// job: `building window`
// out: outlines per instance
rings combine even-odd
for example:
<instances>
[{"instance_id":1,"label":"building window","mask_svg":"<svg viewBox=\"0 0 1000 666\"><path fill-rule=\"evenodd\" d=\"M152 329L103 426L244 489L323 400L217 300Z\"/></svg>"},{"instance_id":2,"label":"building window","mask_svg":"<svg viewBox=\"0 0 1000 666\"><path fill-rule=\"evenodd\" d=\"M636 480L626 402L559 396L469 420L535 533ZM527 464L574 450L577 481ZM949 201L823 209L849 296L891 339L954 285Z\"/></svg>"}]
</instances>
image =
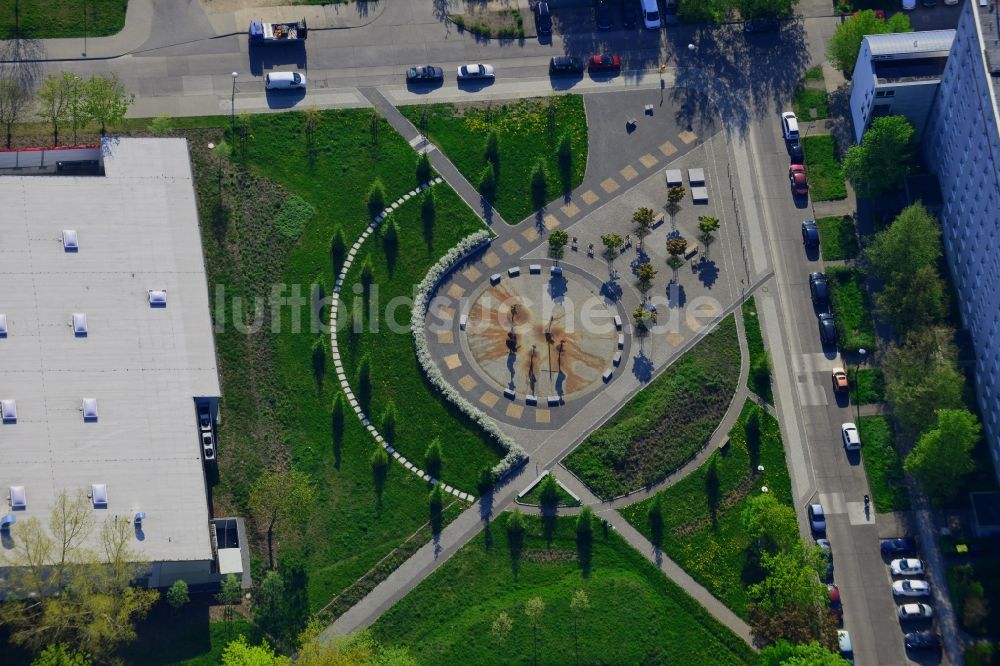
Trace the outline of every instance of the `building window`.
<instances>
[{"instance_id":1,"label":"building window","mask_svg":"<svg viewBox=\"0 0 1000 666\"><path fill-rule=\"evenodd\" d=\"M887 104L876 104L873 109L872 116L875 117L886 116L890 115L891 111L891 105Z\"/></svg>"}]
</instances>

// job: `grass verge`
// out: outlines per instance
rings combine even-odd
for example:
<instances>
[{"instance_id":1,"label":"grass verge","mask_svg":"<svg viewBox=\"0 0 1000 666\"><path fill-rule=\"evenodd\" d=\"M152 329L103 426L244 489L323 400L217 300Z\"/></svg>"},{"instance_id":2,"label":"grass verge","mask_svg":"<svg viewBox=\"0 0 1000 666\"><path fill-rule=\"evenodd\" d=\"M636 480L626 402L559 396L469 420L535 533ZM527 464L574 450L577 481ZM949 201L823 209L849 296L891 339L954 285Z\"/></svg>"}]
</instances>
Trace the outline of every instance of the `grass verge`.
<instances>
[{"instance_id":1,"label":"grass verge","mask_svg":"<svg viewBox=\"0 0 1000 666\"><path fill-rule=\"evenodd\" d=\"M817 219L822 257L824 261L849 260L855 258L858 253L858 244L852 217L846 215L825 217Z\"/></svg>"},{"instance_id":2,"label":"grass verge","mask_svg":"<svg viewBox=\"0 0 1000 666\"><path fill-rule=\"evenodd\" d=\"M652 498L625 508L620 512L628 521L738 615L747 618L748 586L762 579L764 574L753 555L752 544L742 525L741 513L748 500L759 493L763 485L782 502L792 506L791 487L778 422L749 400L744 405L739 420L730 432L730 443L725 449L715 452L701 468L661 493L664 524L662 538L652 532L648 518ZM760 427L759 438L747 440L746 425L752 414L756 414ZM758 465L764 466L764 472L757 472Z\"/></svg>"},{"instance_id":3,"label":"grass verge","mask_svg":"<svg viewBox=\"0 0 1000 666\"><path fill-rule=\"evenodd\" d=\"M895 446L891 423L887 416L870 416L861 418L858 424L862 445L862 457L875 510L881 512L903 511L910 509L910 498L904 482L902 463Z\"/></svg>"},{"instance_id":4,"label":"grass verge","mask_svg":"<svg viewBox=\"0 0 1000 666\"><path fill-rule=\"evenodd\" d=\"M83 37L98 37L112 35L121 31L124 26L128 0L22 0L9 0L0 4L0 41L17 37L36 39Z\"/></svg>"},{"instance_id":5,"label":"grass verge","mask_svg":"<svg viewBox=\"0 0 1000 666\"><path fill-rule=\"evenodd\" d=\"M504 525L506 513L484 533L476 537L378 620L371 630L383 644L406 645L420 664L544 664L571 663L575 654L592 663L748 664L757 661L750 647L726 629L615 533L605 534L597 527L589 546L577 548L574 517L556 518L551 524L551 539L539 517L527 517L523 543L512 548ZM490 629L500 612L511 619L511 633L500 641ZM534 626L524 611L527 601L537 597L545 604ZM569 606L576 591L584 590L590 607L575 614Z\"/></svg>"},{"instance_id":6,"label":"grass verge","mask_svg":"<svg viewBox=\"0 0 1000 666\"><path fill-rule=\"evenodd\" d=\"M562 136L569 136L571 148L571 162L565 174L567 187L571 189L582 182L586 167L588 145L586 116L582 97L578 95L563 95L544 98L533 98L498 104L492 103L435 104L400 107L400 111L440 148L474 187L478 187L487 164L485 151L490 130L497 132L498 160L494 207L509 224L517 224L536 210L532 197L531 174L538 162L544 163L547 176L547 193L544 199L546 204L563 192L562 177L557 151Z\"/></svg>"},{"instance_id":7,"label":"grass verge","mask_svg":"<svg viewBox=\"0 0 1000 666\"><path fill-rule=\"evenodd\" d=\"M830 114L827 94L825 90L806 88L798 88L794 94L792 104L797 117L803 120L816 120L828 118ZM812 109L816 109L816 115L812 116Z\"/></svg>"},{"instance_id":8,"label":"grass verge","mask_svg":"<svg viewBox=\"0 0 1000 666\"><path fill-rule=\"evenodd\" d=\"M883 374L879 368L862 368L858 370L849 370L852 376L851 385L851 399L856 400L861 404L877 404L885 401L884 393L885 385Z\"/></svg>"},{"instance_id":9,"label":"grass verge","mask_svg":"<svg viewBox=\"0 0 1000 666\"><path fill-rule=\"evenodd\" d=\"M869 350L874 349L876 344L874 327L867 295L864 289L862 274L858 271L845 266L830 266L826 271L829 281L831 310L835 317L840 348L853 351L863 348Z\"/></svg>"},{"instance_id":10,"label":"grass verge","mask_svg":"<svg viewBox=\"0 0 1000 666\"><path fill-rule=\"evenodd\" d=\"M814 201L826 201L844 199L847 195L845 179L840 161L836 155L836 148L833 136L809 136L802 139L805 163L808 175L810 195Z\"/></svg>"},{"instance_id":11,"label":"grass verge","mask_svg":"<svg viewBox=\"0 0 1000 666\"><path fill-rule=\"evenodd\" d=\"M524 504L541 506L541 494L542 482L538 482L532 490L523 497L519 498L519 502ZM558 497L559 497L558 506L575 507L580 505L580 502L572 497L562 486L557 485Z\"/></svg>"},{"instance_id":12,"label":"grass verge","mask_svg":"<svg viewBox=\"0 0 1000 666\"><path fill-rule=\"evenodd\" d=\"M769 404L773 404L770 362L765 348L757 312L757 306L755 296L742 304L742 313L750 360L750 370L747 380L747 387L758 396Z\"/></svg>"}]
</instances>

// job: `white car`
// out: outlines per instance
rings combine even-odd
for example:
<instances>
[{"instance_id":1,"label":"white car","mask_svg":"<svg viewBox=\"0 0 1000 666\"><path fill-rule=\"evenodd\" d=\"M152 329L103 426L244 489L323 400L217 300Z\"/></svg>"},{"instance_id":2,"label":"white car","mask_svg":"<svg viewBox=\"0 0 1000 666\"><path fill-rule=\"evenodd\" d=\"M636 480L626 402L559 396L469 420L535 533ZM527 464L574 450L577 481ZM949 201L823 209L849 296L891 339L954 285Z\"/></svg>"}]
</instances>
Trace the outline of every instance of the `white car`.
<instances>
[{"instance_id":1,"label":"white car","mask_svg":"<svg viewBox=\"0 0 1000 666\"><path fill-rule=\"evenodd\" d=\"M781 118L783 135L786 141L797 141L800 137L799 132L799 128L795 112L787 111L781 114Z\"/></svg>"},{"instance_id":2,"label":"white car","mask_svg":"<svg viewBox=\"0 0 1000 666\"><path fill-rule=\"evenodd\" d=\"M842 435L844 448L849 451L856 451L861 449L861 442L858 430L854 423L849 422L842 424Z\"/></svg>"},{"instance_id":3,"label":"white car","mask_svg":"<svg viewBox=\"0 0 1000 666\"><path fill-rule=\"evenodd\" d=\"M903 10L907 11L911 11L915 9L916 5L916 0L902 0L901 6Z\"/></svg>"},{"instance_id":4,"label":"white car","mask_svg":"<svg viewBox=\"0 0 1000 666\"><path fill-rule=\"evenodd\" d=\"M921 560L913 558L904 558L891 561L890 566L893 575L897 576L920 575L924 574L924 566Z\"/></svg>"},{"instance_id":5,"label":"white car","mask_svg":"<svg viewBox=\"0 0 1000 666\"><path fill-rule=\"evenodd\" d=\"M930 584L923 580L911 580L906 580L893 582L892 589L894 596L915 597L926 597L930 595Z\"/></svg>"},{"instance_id":6,"label":"white car","mask_svg":"<svg viewBox=\"0 0 1000 666\"><path fill-rule=\"evenodd\" d=\"M850 659L853 655L853 648L851 638L849 632L846 630L838 630L837 634L838 636L838 647L841 654Z\"/></svg>"},{"instance_id":7,"label":"white car","mask_svg":"<svg viewBox=\"0 0 1000 666\"><path fill-rule=\"evenodd\" d=\"M495 79L495 70L493 66L489 64L468 64L458 67L457 75L458 80Z\"/></svg>"},{"instance_id":8,"label":"white car","mask_svg":"<svg viewBox=\"0 0 1000 666\"><path fill-rule=\"evenodd\" d=\"M899 607L898 613L901 620L914 620L929 619L933 617L933 610L931 606L923 603L908 603Z\"/></svg>"},{"instance_id":9,"label":"white car","mask_svg":"<svg viewBox=\"0 0 1000 666\"><path fill-rule=\"evenodd\" d=\"M305 76L297 72L283 72L280 71L268 73L265 77L265 90L280 90L305 89L307 84Z\"/></svg>"}]
</instances>

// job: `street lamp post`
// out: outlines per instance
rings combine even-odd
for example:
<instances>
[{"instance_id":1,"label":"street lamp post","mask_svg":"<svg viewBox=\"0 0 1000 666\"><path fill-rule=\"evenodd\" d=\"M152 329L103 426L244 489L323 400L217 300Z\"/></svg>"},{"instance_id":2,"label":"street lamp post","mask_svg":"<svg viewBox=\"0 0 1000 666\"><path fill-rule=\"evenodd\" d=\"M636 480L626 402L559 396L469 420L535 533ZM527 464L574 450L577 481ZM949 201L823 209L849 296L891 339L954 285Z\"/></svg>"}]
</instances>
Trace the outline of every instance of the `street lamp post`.
<instances>
[{"instance_id":1,"label":"street lamp post","mask_svg":"<svg viewBox=\"0 0 1000 666\"><path fill-rule=\"evenodd\" d=\"M231 104L231 120L232 130L235 134L235 101L236 83L238 76L238 72L233 71L231 74L233 81L232 85Z\"/></svg>"},{"instance_id":2,"label":"street lamp post","mask_svg":"<svg viewBox=\"0 0 1000 666\"><path fill-rule=\"evenodd\" d=\"M865 359L867 351L861 347L858 351L859 360L856 366L856 374L854 382L855 386L855 401L857 413L857 419L860 423L860 417L859 384L860 369Z\"/></svg>"},{"instance_id":3,"label":"street lamp post","mask_svg":"<svg viewBox=\"0 0 1000 666\"><path fill-rule=\"evenodd\" d=\"M84 47L82 55L85 57L87 54L87 0L83 0L83 16L84 38Z\"/></svg>"}]
</instances>

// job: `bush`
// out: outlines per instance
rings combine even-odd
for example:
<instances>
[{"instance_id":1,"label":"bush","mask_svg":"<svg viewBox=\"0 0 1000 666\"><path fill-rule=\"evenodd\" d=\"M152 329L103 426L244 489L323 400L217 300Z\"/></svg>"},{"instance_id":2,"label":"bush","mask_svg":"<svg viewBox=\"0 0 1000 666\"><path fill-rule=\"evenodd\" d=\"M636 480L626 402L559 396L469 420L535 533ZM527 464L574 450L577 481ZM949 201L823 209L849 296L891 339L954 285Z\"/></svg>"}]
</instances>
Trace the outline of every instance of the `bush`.
<instances>
[{"instance_id":1,"label":"bush","mask_svg":"<svg viewBox=\"0 0 1000 666\"><path fill-rule=\"evenodd\" d=\"M541 506L548 508L555 508L559 502L559 490L555 476L551 472L545 476L541 482L540 496Z\"/></svg>"},{"instance_id":2,"label":"bush","mask_svg":"<svg viewBox=\"0 0 1000 666\"><path fill-rule=\"evenodd\" d=\"M441 440L435 437L430 443L425 453L425 467L428 474L435 479L440 478L443 460Z\"/></svg>"},{"instance_id":3,"label":"bush","mask_svg":"<svg viewBox=\"0 0 1000 666\"><path fill-rule=\"evenodd\" d=\"M296 194L290 194L283 203L273 221L275 227L282 237L294 240L299 237L316 212L314 207Z\"/></svg>"},{"instance_id":4,"label":"bush","mask_svg":"<svg viewBox=\"0 0 1000 666\"><path fill-rule=\"evenodd\" d=\"M496 478L492 471L489 467L483 467L480 471L479 478L477 482L477 490L480 495L484 495L493 489L496 482Z\"/></svg>"},{"instance_id":5,"label":"bush","mask_svg":"<svg viewBox=\"0 0 1000 666\"><path fill-rule=\"evenodd\" d=\"M374 218L380 214L385 208L385 192L384 187L380 180L376 178L369 191L367 197L367 205L369 217Z\"/></svg>"},{"instance_id":6,"label":"bush","mask_svg":"<svg viewBox=\"0 0 1000 666\"><path fill-rule=\"evenodd\" d=\"M394 401L390 398L383 412L381 420L381 433L386 442L392 445L396 440L396 431L397 413Z\"/></svg>"},{"instance_id":7,"label":"bush","mask_svg":"<svg viewBox=\"0 0 1000 666\"><path fill-rule=\"evenodd\" d=\"M156 135L160 135L169 134L173 129L173 121L171 117L167 115L161 115L154 118L149 125L148 128L150 132Z\"/></svg>"},{"instance_id":8,"label":"bush","mask_svg":"<svg viewBox=\"0 0 1000 666\"><path fill-rule=\"evenodd\" d=\"M991 642L987 640L979 641L967 646L965 650L965 654L966 666L990 666L994 663L995 645Z\"/></svg>"}]
</instances>

